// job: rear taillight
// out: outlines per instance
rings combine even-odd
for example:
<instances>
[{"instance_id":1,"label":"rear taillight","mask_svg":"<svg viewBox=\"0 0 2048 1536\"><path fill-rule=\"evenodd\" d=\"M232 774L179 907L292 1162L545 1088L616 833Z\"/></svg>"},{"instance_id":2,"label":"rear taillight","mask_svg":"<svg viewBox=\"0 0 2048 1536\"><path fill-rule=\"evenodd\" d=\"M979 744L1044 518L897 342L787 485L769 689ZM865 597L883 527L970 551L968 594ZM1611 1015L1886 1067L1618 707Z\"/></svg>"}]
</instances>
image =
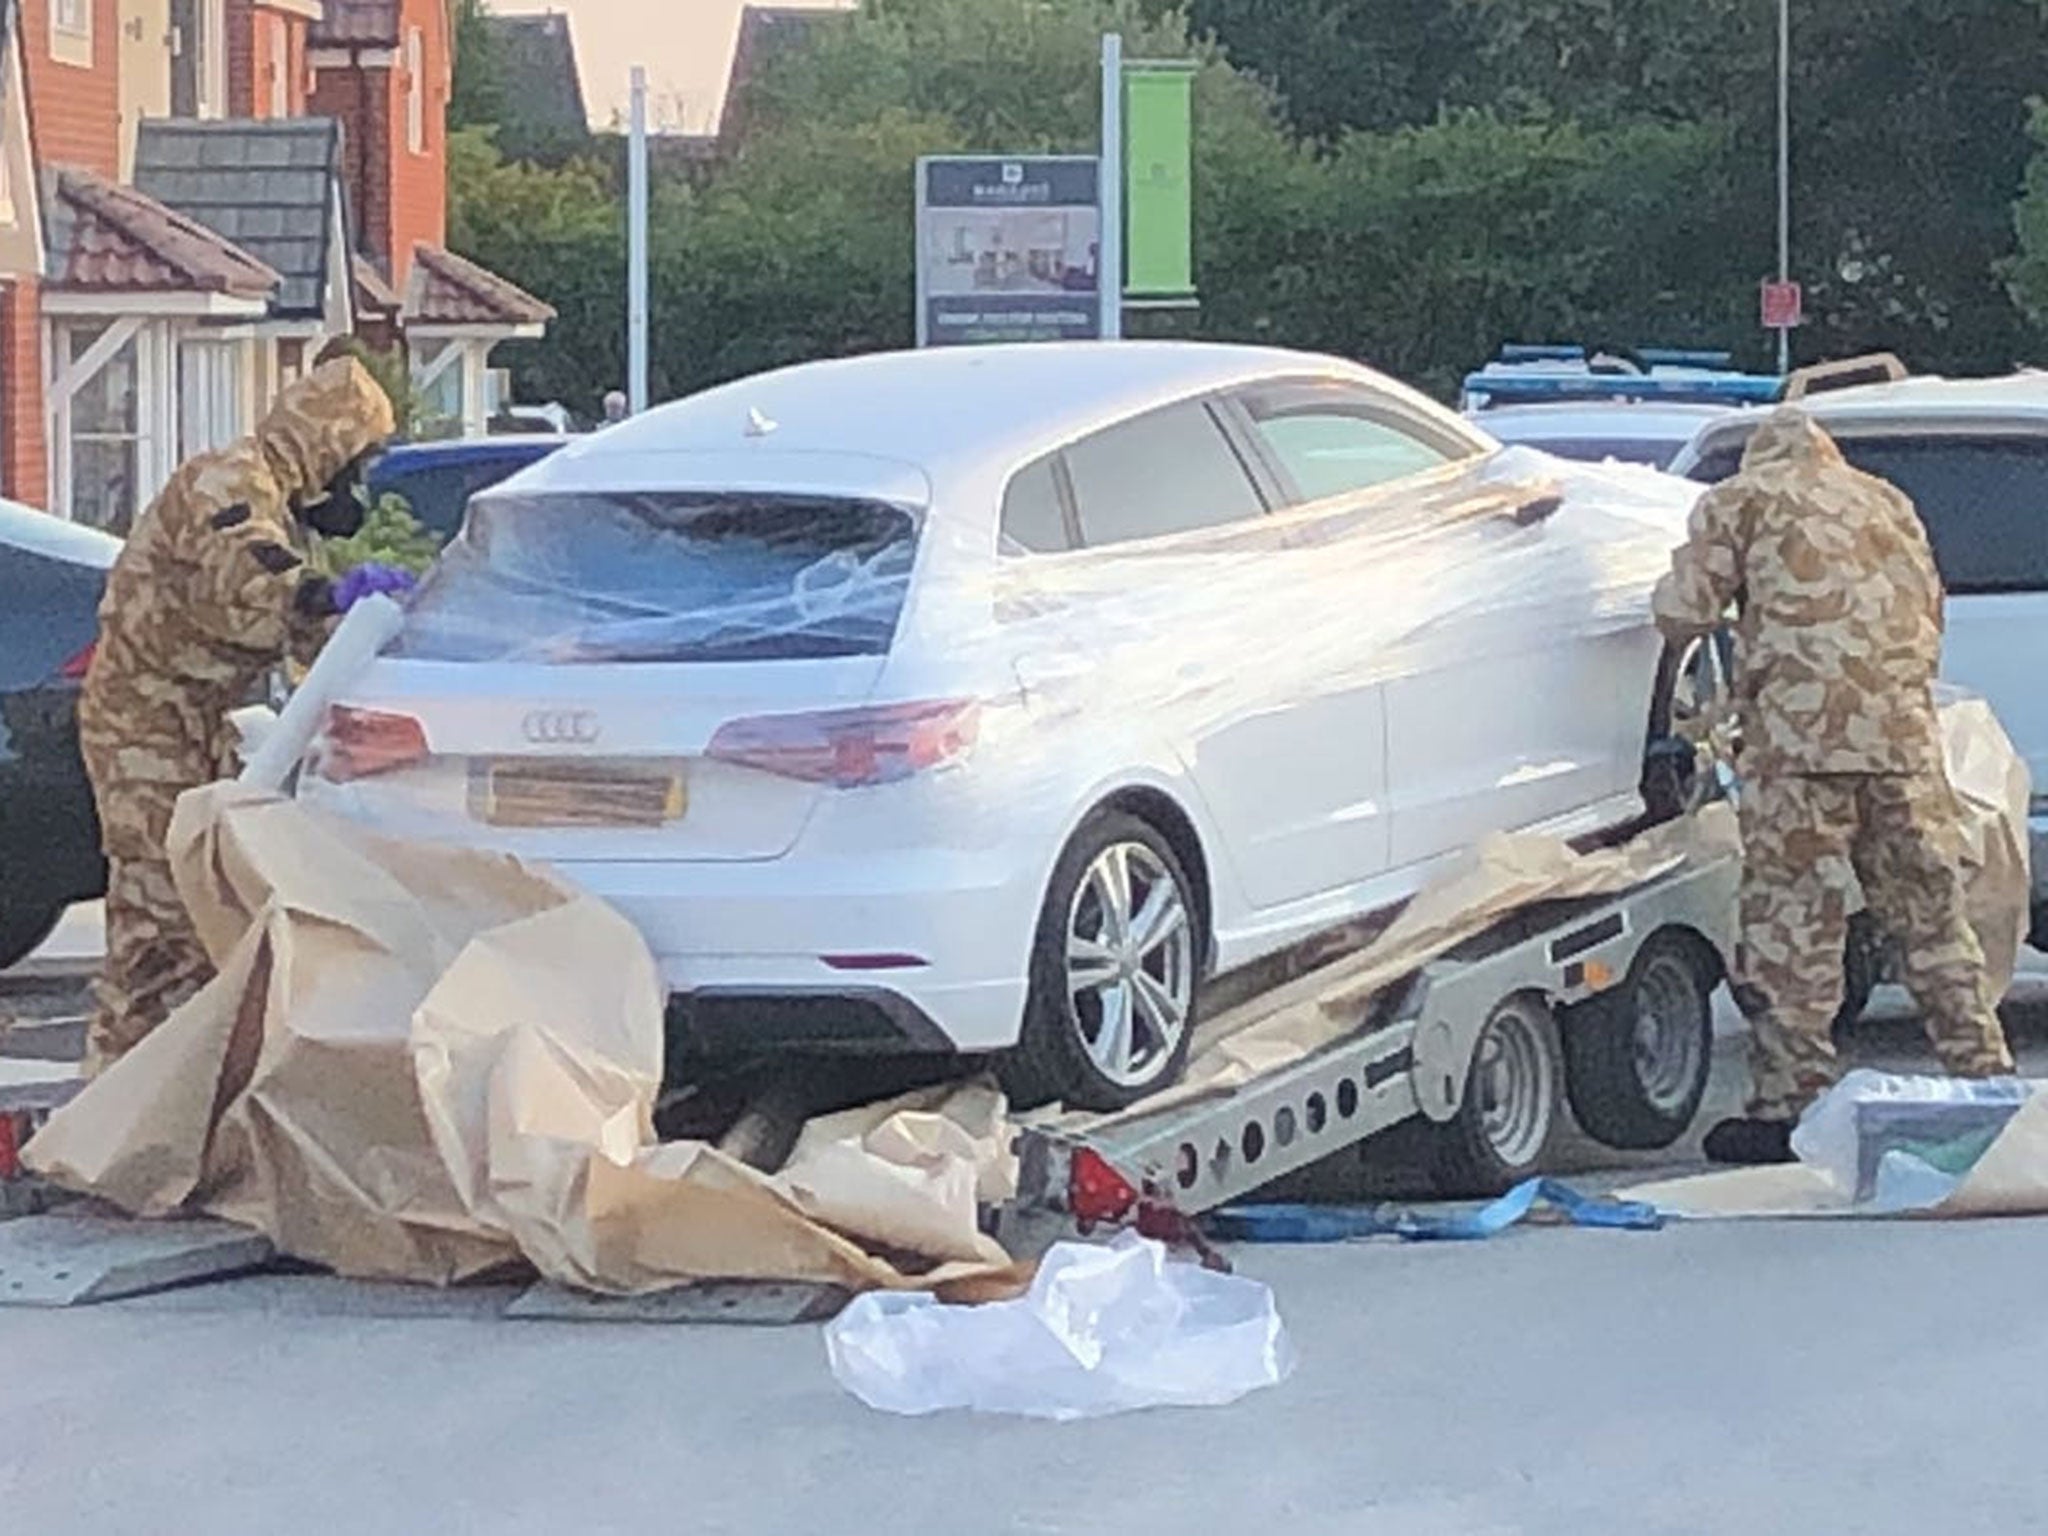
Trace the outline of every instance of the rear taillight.
<instances>
[{"instance_id":1,"label":"rear taillight","mask_svg":"<svg viewBox=\"0 0 2048 1536\"><path fill-rule=\"evenodd\" d=\"M62 679L75 682L82 681L88 672L96 652L96 641L89 644L68 660L59 668L58 675Z\"/></svg>"},{"instance_id":2,"label":"rear taillight","mask_svg":"<svg viewBox=\"0 0 2048 1536\"><path fill-rule=\"evenodd\" d=\"M410 716L336 705L329 708L326 729L318 745L320 774L331 781L346 782L385 773L425 760L430 754L422 723Z\"/></svg>"},{"instance_id":3,"label":"rear taillight","mask_svg":"<svg viewBox=\"0 0 2048 1536\"><path fill-rule=\"evenodd\" d=\"M741 719L721 726L705 751L708 758L804 781L851 788L896 782L962 758L972 747L978 734L980 706L976 701L940 701Z\"/></svg>"}]
</instances>

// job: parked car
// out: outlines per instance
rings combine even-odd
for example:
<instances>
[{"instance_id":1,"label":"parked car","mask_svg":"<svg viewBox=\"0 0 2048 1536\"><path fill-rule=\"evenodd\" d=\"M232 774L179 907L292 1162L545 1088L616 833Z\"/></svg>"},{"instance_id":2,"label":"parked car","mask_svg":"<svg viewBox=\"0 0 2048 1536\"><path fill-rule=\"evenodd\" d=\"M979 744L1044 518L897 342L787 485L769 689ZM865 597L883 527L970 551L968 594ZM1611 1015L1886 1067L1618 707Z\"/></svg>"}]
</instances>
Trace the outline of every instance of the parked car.
<instances>
[{"instance_id":1,"label":"parked car","mask_svg":"<svg viewBox=\"0 0 2048 1536\"><path fill-rule=\"evenodd\" d=\"M1566 458L1595 462L1610 459L1666 469L1680 449L1705 425L1743 405L1775 400L1782 386L1779 378L1735 372L1728 353L1647 349L1627 354L1592 353L1582 346L1508 345L1493 363L1465 377L1460 406L1501 442L1526 444Z\"/></svg>"},{"instance_id":2,"label":"parked car","mask_svg":"<svg viewBox=\"0 0 2048 1536\"><path fill-rule=\"evenodd\" d=\"M1665 469L1703 427L1737 413L1734 407L1714 404L1623 401L1509 405L1486 410L1475 419L1491 435L1502 442L1526 445L1564 458L1588 462L1615 461Z\"/></svg>"},{"instance_id":3,"label":"parked car","mask_svg":"<svg viewBox=\"0 0 2048 1536\"><path fill-rule=\"evenodd\" d=\"M813 363L715 389L582 439L485 494L411 606L404 634L341 699L300 775L301 796L389 833L505 850L555 865L619 907L648 937L672 989L671 1054L799 1049L999 1052L1019 1093L1102 1107L1131 1102L1179 1073L1204 980L1406 898L1475 839L1508 827L1587 835L1640 817L1646 739L1673 686L1647 607L1695 493L1652 471L1571 466L1499 445L1454 413L1357 364L1273 350L1165 342L949 349Z\"/></svg>"},{"instance_id":4,"label":"parked car","mask_svg":"<svg viewBox=\"0 0 2048 1536\"><path fill-rule=\"evenodd\" d=\"M415 519L443 542L455 534L471 496L563 447L572 437L537 433L521 433L483 438L397 444L375 459L365 478L371 500L394 493L406 501Z\"/></svg>"},{"instance_id":5,"label":"parked car","mask_svg":"<svg viewBox=\"0 0 2048 1536\"><path fill-rule=\"evenodd\" d=\"M1942 674L1946 680L1987 699L2026 763L2035 785L2031 821L2035 944L2048 943L2048 697L2041 683L2041 658L2048 653L2048 373L2024 372L2007 377L1975 380L1907 377L1804 396L1800 402L1832 433L1853 465L1896 484L1912 498L1925 524L1948 594ZM1746 413L1705 427L1674 464L1674 472L1714 484L1735 473L1758 416Z\"/></svg>"},{"instance_id":6,"label":"parked car","mask_svg":"<svg viewBox=\"0 0 2048 1536\"><path fill-rule=\"evenodd\" d=\"M120 547L120 540L15 503L0 501L0 969L24 959L48 936L69 904L103 894L105 877L96 811L78 748L76 698L97 636L97 611L108 572Z\"/></svg>"}]
</instances>

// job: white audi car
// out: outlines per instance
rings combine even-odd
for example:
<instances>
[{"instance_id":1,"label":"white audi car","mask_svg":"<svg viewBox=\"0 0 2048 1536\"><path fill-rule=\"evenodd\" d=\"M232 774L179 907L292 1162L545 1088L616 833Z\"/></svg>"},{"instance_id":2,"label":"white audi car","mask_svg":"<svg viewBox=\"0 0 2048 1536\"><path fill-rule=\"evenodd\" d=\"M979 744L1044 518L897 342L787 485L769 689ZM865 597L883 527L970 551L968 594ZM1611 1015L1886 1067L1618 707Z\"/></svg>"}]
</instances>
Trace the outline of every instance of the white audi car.
<instances>
[{"instance_id":1,"label":"white audi car","mask_svg":"<svg viewBox=\"0 0 2048 1536\"><path fill-rule=\"evenodd\" d=\"M1124 342L937 350L808 364L708 391L573 444L473 501L464 530L412 603L403 635L336 707L300 778L302 795L391 834L485 846L553 864L621 909L647 936L672 990L671 1054L821 1050L943 1051L999 1056L1020 1095L1111 1108L1158 1088L1179 1072L1205 981L1410 895L1447 859L1494 829L1590 834L1642 816L1645 751L1672 711L1647 597L1681 532L1693 490L1648 470L1573 465L1499 446L1457 415L1357 364L1272 349Z\"/></svg>"}]
</instances>

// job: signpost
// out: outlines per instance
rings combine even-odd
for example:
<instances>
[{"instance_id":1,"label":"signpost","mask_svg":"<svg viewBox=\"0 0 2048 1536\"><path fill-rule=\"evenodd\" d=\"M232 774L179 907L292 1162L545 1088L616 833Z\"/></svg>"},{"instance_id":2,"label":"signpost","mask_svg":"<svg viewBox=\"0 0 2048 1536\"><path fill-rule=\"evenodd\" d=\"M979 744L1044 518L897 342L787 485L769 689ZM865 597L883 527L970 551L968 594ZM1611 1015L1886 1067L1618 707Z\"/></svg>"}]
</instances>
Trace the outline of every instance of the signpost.
<instances>
[{"instance_id":1,"label":"signpost","mask_svg":"<svg viewBox=\"0 0 2048 1536\"><path fill-rule=\"evenodd\" d=\"M1190 307L1195 304L1191 251L1191 103L1195 64L1182 60L1124 63L1120 34L1102 37L1101 155L1097 156L928 156L918 160L916 188L916 334L919 347L1014 341L1120 338L1125 307Z\"/></svg>"},{"instance_id":2,"label":"signpost","mask_svg":"<svg viewBox=\"0 0 2048 1536\"><path fill-rule=\"evenodd\" d=\"M1102 274L1106 264L1098 162L1091 156L982 157L921 157L917 169L917 339L919 346L1093 338L1103 333Z\"/></svg>"}]
</instances>

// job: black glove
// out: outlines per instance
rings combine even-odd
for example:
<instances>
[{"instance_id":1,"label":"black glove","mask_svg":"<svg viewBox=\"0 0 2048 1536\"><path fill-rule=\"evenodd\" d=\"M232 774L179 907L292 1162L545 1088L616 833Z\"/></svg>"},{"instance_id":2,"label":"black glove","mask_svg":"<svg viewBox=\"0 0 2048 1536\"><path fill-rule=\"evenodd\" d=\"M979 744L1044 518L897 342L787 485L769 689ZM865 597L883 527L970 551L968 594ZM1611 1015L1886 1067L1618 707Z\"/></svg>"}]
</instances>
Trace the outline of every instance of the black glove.
<instances>
[{"instance_id":1,"label":"black glove","mask_svg":"<svg viewBox=\"0 0 2048 1536\"><path fill-rule=\"evenodd\" d=\"M303 619L318 620L333 616L340 611L335 598L334 583L328 577L317 574L309 574L301 580L294 595L293 606L295 613Z\"/></svg>"}]
</instances>

